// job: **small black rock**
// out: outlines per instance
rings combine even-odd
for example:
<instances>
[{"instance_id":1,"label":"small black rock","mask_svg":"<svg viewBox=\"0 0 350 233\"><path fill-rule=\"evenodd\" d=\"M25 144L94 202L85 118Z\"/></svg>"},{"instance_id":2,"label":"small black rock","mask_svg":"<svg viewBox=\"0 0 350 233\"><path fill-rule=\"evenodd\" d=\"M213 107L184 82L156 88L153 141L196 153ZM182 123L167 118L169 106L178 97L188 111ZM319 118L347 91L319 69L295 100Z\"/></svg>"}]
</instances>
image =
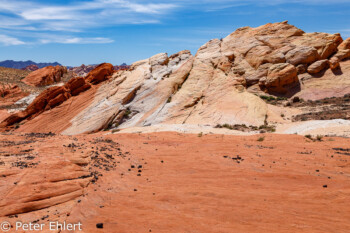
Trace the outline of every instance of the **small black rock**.
<instances>
[{"instance_id":1,"label":"small black rock","mask_svg":"<svg viewBox=\"0 0 350 233\"><path fill-rule=\"evenodd\" d=\"M103 228L103 223L97 223L96 226L96 228L101 229Z\"/></svg>"},{"instance_id":2,"label":"small black rock","mask_svg":"<svg viewBox=\"0 0 350 233\"><path fill-rule=\"evenodd\" d=\"M327 185L323 185L323 188L327 188L328 186Z\"/></svg>"}]
</instances>

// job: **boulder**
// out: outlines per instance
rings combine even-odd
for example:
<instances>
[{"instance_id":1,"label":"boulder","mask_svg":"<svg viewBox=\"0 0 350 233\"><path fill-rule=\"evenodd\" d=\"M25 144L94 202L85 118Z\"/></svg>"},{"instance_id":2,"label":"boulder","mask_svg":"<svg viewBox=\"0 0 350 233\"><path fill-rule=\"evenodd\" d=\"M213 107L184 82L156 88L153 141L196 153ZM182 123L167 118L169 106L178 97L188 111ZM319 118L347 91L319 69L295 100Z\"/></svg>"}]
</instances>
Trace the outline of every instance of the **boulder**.
<instances>
[{"instance_id":1,"label":"boulder","mask_svg":"<svg viewBox=\"0 0 350 233\"><path fill-rule=\"evenodd\" d=\"M307 70L309 74L314 74L318 73L323 70L327 68L328 68L328 60L326 59L322 60L320 60L315 62L309 66Z\"/></svg>"},{"instance_id":2,"label":"boulder","mask_svg":"<svg viewBox=\"0 0 350 233\"><path fill-rule=\"evenodd\" d=\"M113 65L109 63L102 63L94 69L87 75L86 80L86 81L91 83L92 84L97 84L108 79L109 76L113 74L114 70Z\"/></svg>"},{"instance_id":3,"label":"boulder","mask_svg":"<svg viewBox=\"0 0 350 233\"><path fill-rule=\"evenodd\" d=\"M322 33L305 33L302 37L296 38L292 40L292 44L299 46L307 46L315 48L320 56L320 59L326 59L336 52L337 52L337 48L338 46L343 40L339 33L334 34Z\"/></svg>"},{"instance_id":4,"label":"boulder","mask_svg":"<svg viewBox=\"0 0 350 233\"><path fill-rule=\"evenodd\" d=\"M155 66L159 66L157 65L162 66L168 64L169 60L168 55L165 53L162 53L155 55L150 58L149 61L149 62L152 67Z\"/></svg>"},{"instance_id":5,"label":"boulder","mask_svg":"<svg viewBox=\"0 0 350 233\"><path fill-rule=\"evenodd\" d=\"M333 57L337 58L340 62L341 61L350 57L350 49L345 49L343 50L338 50L338 51Z\"/></svg>"},{"instance_id":6,"label":"boulder","mask_svg":"<svg viewBox=\"0 0 350 233\"><path fill-rule=\"evenodd\" d=\"M268 63L267 64L261 65L256 71L251 74L246 75L245 78L247 86L251 86L258 83L260 79L261 79L267 76L269 68L272 64Z\"/></svg>"},{"instance_id":7,"label":"boulder","mask_svg":"<svg viewBox=\"0 0 350 233\"><path fill-rule=\"evenodd\" d=\"M63 75L67 73L67 71L66 67L60 66L54 66L56 67L50 66L48 66L43 68L32 72L22 80L22 82L28 85L33 86L44 86L54 84L55 82L59 82L63 76Z\"/></svg>"},{"instance_id":8,"label":"boulder","mask_svg":"<svg viewBox=\"0 0 350 233\"><path fill-rule=\"evenodd\" d=\"M69 93L62 93L58 95L54 98L49 101L45 108L45 110L47 110L55 107L59 105L65 101L70 97Z\"/></svg>"},{"instance_id":9,"label":"boulder","mask_svg":"<svg viewBox=\"0 0 350 233\"><path fill-rule=\"evenodd\" d=\"M86 83L84 78L82 77L75 77L77 78L73 78L70 80L65 84L66 88L70 90L71 91L73 91L85 85Z\"/></svg>"},{"instance_id":10,"label":"boulder","mask_svg":"<svg viewBox=\"0 0 350 233\"><path fill-rule=\"evenodd\" d=\"M83 92L91 88L91 85L87 83L84 84L78 88L74 89L73 91L72 89L70 94L73 96L75 96L81 93L82 92Z\"/></svg>"},{"instance_id":11,"label":"boulder","mask_svg":"<svg viewBox=\"0 0 350 233\"><path fill-rule=\"evenodd\" d=\"M294 84L298 82L297 70L296 67L290 64L286 63L278 63L280 64L275 64L270 67L268 71L268 74L265 82L264 79L261 84L266 87L268 91L271 91L281 93L285 93L286 91L285 87L288 85Z\"/></svg>"},{"instance_id":12,"label":"boulder","mask_svg":"<svg viewBox=\"0 0 350 233\"><path fill-rule=\"evenodd\" d=\"M255 69L259 67L260 65L268 62L268 60L267 58L270 53L271 55L272 50L269 46L265 46L256 46L249 50L245 57L246 61Z\"/></svg>"},{"instance_id":13,"label":"boulder","mask_svg":"<svg viewBox=\"0 0 350 233\"><path fill-rule=\"evenodd\" d=\"M306 73L307 69L307 65L305 64L300 64L296 67L297 69L298 74L301 74Z\"/></svg>"},{"instance_id":14,"label":"boulder","mask_svg":"<svg viewBox=\"0 0 350 233\"><path fill-rule=\"evenodd\" d=\"M287 62L293 65L306 64L310 64L318 60L320 57L316 49L312 47L306 46L299 46L294 49L290 50L286 55L286 58Z\"/></svg>"},{"instance_id":15,"label":"boulder","mask_svg":"<svg viewBox=\"0 0 350 233\"><path fill-rule=\"evenodd\" d=\"M332 55L337 52L338 48L338 47L343 41L343 40L339 33L337 33L333 35L328 35L326 34L325 39L328 41L320 46L315 46L315 48L319 47L318 51L320 55L320 59L326 59L330 57ZM323 36L325 33L322 33Z\"/></svg>"},{"instance_id":16,"label":"boulder","mask_svg":"<svg viewBox=\"0 0 350 233\"><path fill-rule=\"evenodd\" d=\"M338 68L339 66L339 59L336 57L332 57L328 62L329 65L332 70L334 70Z\"/></svg>"},{"instance_id":17,"label":"boulder","mask_svg":"<svg viewBox=\"0 0 350 233\"><path fill-rule=\"evenodd\" d=\"M338 47L338 50L345 50L350 49L350 38L348 38L342 42Z\"/></svg>"}]
</instances>

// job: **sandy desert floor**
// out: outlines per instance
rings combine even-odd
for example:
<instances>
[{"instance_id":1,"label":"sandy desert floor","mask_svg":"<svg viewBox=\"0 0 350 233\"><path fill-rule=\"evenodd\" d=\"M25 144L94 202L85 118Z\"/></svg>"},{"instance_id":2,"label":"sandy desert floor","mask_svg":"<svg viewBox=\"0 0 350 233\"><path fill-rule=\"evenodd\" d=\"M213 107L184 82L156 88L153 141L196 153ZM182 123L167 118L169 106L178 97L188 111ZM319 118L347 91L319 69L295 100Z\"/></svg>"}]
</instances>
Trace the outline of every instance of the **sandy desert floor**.
<instances>
[{"instance_id":1,"label":"sandy desert floor","mask_svg":"<svg viewBox=\"0 0 350 233\"><path fill-rule=\"evenodd\" d=\"M325 137L319 141L296 135L280 135L274 134L243 136L187 134L160 132L147 134L96 134L69 136L46 134L1 134L0 139L0 217L0 222L9 221L14 227L17 221L41 223L45 224L51 221L56 221L82 224L82 232L297 232L350 232L350 139ZM97 224L103 223L103 228L97 228ZM53 232L45 228L42 232Z\"/></svg>"}]
</instances>

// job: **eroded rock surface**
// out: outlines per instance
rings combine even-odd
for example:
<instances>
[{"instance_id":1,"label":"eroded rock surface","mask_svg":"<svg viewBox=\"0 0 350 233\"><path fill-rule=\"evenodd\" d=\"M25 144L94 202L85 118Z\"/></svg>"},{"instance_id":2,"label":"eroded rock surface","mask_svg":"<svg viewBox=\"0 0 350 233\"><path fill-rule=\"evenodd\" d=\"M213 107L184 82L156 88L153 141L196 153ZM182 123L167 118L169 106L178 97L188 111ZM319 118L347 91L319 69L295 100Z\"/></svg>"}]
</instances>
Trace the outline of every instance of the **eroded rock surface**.
<instances>
[{"instance_id":1,"label":"eroded rock surface","mask_svg":"<svg viewBox=\"0 0 350 233\"><path fill-rule=\"evenodd\" d=\"M35 86L44 86L54 84L55 82L59 82L64 74L67 73L67 68L62 66L54 66L56 67L50 66L48 66L41 69L36 70L32 72L22 80L22 82L28 85Z\"/></svg>"},{"instance_id":2,"label":"eroded rock surface","mask_svg":"<svg viewBox=\"0 0 350 233\"><path fill-rule=\"evenodd\" d=\"M320 141L296 135L258 135L250 136L202 135L203 136L175 133L131 134L109 135L97 134L70 136L30 133L32 134L0 134L0 141L0 213L0 222L8 221L14 225L15 221L46 223L46 230L50 221L73 223L81 222L83 232L97 233L96 224L103 223L103 232L184 232L190 230L194 232L230 232L234 229L241 232L254 232L258 229L262 232L299 232L302 225L305 232L313 232L316 228L320 232L346 232L350 227L348 205L350 194L348 157L350 141L345 138L324 138Z\"/></svg>"},{"instance_id":3,"label":"eroded rock surface","mask_svg":"<svg viewBox=\"0 0 350 233\"><path fill-rule=\"evenodd\" d=\"M107 79L113 72L113 66L107 63L103 63L90 72L93 75L89 75L85 78L79 77L73 78L66 83L65 85L61 86L54 86L44 90L40 95L36 97L34 101L23 111L18 112L10 116L3 121L0 125L0 127L7 127L20 122L29 118L30 119L34 118L44 112L56 107L69 99L73 96L79 95L81 93L91 88L91 86L97 84L97 83ZM66 112L62 112L61 114L66 114Z\"/></svg>"},{"instance_id":4,"label":"eroded rock surface","mask_svg":"<svg viewBox=\"0 0 350 233\"><path fill-rule=\"evenodd\" d=\"M350 69L347 59L350 52L348 39L344 41L339 34L315 33L307 33L285 22L264 25L256 28L245 27L238 29L222 40L214 39L199 48L193 57L189 51L183 51L169 56L165 53L158 54L148 59L136 62L127 69L114 72L112 64L102 64L83 78L74 79L62 88L49 89L54 93L41 108L45 110L45 114L40 113L22 116L19 120L28 119L18 130L23 131L54 129L60 123L59 130L53 131L67 134L75 134L99 131L98 130L175 124L213 126L227 124L231 125L238 124L261 126L271 123L287 123L291 121L281 116L283 111L270 105L261 99L265 95L275 95L279 98L292 98L296 96L305 100L312 100L329 97L340 97L350 93L348 76ZM9 126L18 120L12 120L0 125ZM87 94L80 95L81 92L87 90ZM57 121L49 122L53 116ZM39 122L45 122L45 128ZM287 110L291 112L300 110ZM84 99L89 95L89 100Z\"/></svg>"}]
</instances>

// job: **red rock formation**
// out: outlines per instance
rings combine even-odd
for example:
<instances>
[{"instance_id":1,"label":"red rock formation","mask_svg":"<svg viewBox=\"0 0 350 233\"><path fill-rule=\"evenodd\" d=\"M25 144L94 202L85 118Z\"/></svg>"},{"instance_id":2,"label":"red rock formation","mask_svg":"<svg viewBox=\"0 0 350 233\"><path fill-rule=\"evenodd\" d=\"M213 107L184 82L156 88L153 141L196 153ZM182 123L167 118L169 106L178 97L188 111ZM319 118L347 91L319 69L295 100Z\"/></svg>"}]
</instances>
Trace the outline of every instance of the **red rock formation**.
<instances>
[{"instance_id":1,"label":"red rock formation","mask_svg":"<svg viewBox=\"0 0 350 233\"><path fill-rule=\"evenodd\" d=\"M36 65L33 64L31 65L26 66L28 67L22 68L22 70L31 71L35 71L39 69L40 68Z\"/></svg>"},{"instance_id":2,"label":"red rock formation","mask_svg":"<svg viewBox=\"0 0 350 233\"><path fill-rule=\"evenodd\" d=\"M168 57L165 53L158 54L148 59L136 62L127 70L116 73L113 78L86 96L93 99L84 108L75 109L76 115L68 117L66 113L73 111L68 104L45 115L42 122L50 122L53 117L59 118L62 126L68 120L71 124L63 133L71 134L92 132L107 128L115 128L153 126L160 124L208 125L213 126L220 124L242 124L259 126L264 124L266 119L272 123L287 121L292 118L284 118L277 108L273 109L261 98L268 93L286 98L299 96L305 100L349 94L349 76L350 68L347 61L340 61L350 55L348 40L342 41L340 34L314 33L307 33L286 22L265 25L255 28L246 27L238 29L222 40L214 39L201 46L194 58L187 50ZM87 103L79 93L98 83L108 80L113 71L112 65L104 63L92 70L86 78L72 79L65 87L65 91L56 95L45 104L44 110L51 109L67 101L71 96L75 96L74 101L80 103ZM59 124L55 123L41 125L39 120L27 127L23 125L20 129L37 130L45 130L46 126L51 129ZM333 69L327 71L328 65ZM342 71L336 69L340 66Z\"/></svg>"},{"instance_id":3,"label":"red rock formation","mask_svg":"<svg viewBox=\"0 0 350 233\"><path fill-rule=\"evenodd\" d=\"M16 84L4 84L0 83L0 106L4 106L9 105L14 103L20 99L28 95L28 94L23 92Z\"/></svg>"},{"instance_id":4,"label":"red rock formation","mask_svg":"<svg viewBox=\"0 0 350 233\"><path fill-rule=\"evenodd\" d=\"M62 76L66 73L67 73L67 71L66 67L60 66L52 67L54 66L48 66L30 73L27 77L22 80L22 82L28 85L35 86L44 86L53 84L53 83L61 81Z\"/></svg>"},{"instance_id":5,"label":"red rock formation","mask_svg":"<svg viewBox=\"0 0 350 233\"><path fill-rule=\"evenodd\" d=\"M107 80L108 76L109 76L114 72L113 65L109 63L102 63L89 73L86 78L86 81L93 84L96 84L101 82Z\"/></svg>"},{"instance_id":6,"label":"red rock formation","mask_svg":"<svg viewBox=\"0 0 350 233\"><path fill-rule=\"evenodd\" d=\"M92 87L91 86L107 79L113 72L113 66L108 63L103 63L90 72L86 78L80 77L73 78L67 82L64 86L59 86L51 87L45 90L23 111L14 114L8 117L0 124L0 128L10 126L23 120L28 118L31 119L35 117L43 112L53 108L61 104L67 100L72 96L76 96Z\"/></svg>"},{"instance_id":7,"label":"red rock formation","mask_svg":"<svg viewBox=\"0 0 350 233\"><path fill-rule=\"evenodd\" d=\"M70 68L69 71L72 71L74 75L80 77L84 77L91 71L98 66L96 65L86 65L82 64L81 66Z\"/></svg>"}]
</instances>

